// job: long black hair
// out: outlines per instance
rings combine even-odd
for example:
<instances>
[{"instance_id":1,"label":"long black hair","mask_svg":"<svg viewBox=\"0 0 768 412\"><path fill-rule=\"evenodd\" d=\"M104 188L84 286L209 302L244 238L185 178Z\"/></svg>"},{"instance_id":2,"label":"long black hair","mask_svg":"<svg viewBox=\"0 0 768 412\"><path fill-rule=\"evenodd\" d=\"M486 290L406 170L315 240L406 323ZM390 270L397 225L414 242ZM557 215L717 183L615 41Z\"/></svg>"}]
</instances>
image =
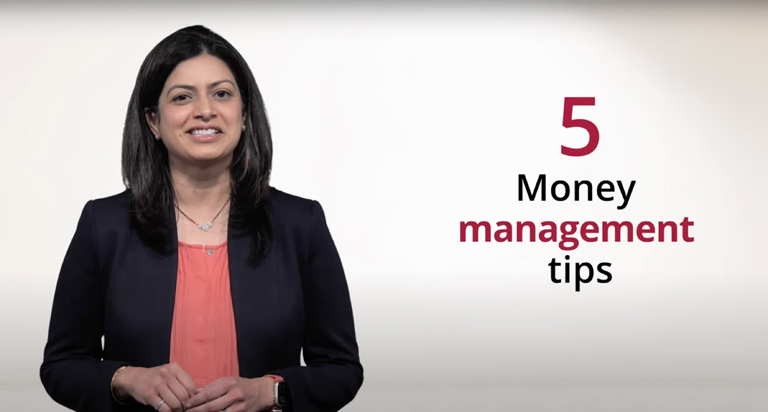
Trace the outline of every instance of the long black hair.
<instances>
[{"instance_id":1,"label":"long black hair","mask_svg":"<svg viewBox=\"0 0 768 412\"><path fill-rule=\"evenodd\" d=\"M180 62L205 54L213 55L225 62L233 74L241 93L246 127L234 151L231 167L232 203L230 209L231 227L254 236L254 247L251 256L256 261L265 255L271 241L271 235L266 206L272 162L272 145L270 128L263 100L253 74L243 57L227 40L205 27L197 25L178 30L161 41L148 54L140 68L128 108L123 134L122 157L122 176L129 195L132 223L142 239L155 250L167 253L174 214L168 212L173 209L174 196L167 150L161 141L155 139L146 119L145 110L149 109L157 114L159 99L167 78Z\"/></svg>"}]
</instances>

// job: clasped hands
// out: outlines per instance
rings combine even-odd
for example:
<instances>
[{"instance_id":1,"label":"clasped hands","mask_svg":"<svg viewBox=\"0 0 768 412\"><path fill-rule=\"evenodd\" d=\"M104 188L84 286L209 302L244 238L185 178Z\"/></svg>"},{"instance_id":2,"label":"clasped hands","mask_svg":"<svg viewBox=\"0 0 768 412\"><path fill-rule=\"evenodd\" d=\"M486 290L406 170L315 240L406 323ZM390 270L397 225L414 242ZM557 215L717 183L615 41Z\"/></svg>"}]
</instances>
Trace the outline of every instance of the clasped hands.
<instances>
[{"instance_id":1,"label":"clasped hands","mask_svg":"<svg viewBox=\"0 0 768 412\"><path fill-rule=\"evenodd\" d=\"M115 380L115 390L119 396L130 396L140 403L154 408L159 412L256 412L269 409L273 402L273 380L267 377L250 379L238 377L227 377L218 379L203 387L197 387L193 379L177 364L168 364L152 368L130 367L119 373Z\"/></svg>"}]
</instances>

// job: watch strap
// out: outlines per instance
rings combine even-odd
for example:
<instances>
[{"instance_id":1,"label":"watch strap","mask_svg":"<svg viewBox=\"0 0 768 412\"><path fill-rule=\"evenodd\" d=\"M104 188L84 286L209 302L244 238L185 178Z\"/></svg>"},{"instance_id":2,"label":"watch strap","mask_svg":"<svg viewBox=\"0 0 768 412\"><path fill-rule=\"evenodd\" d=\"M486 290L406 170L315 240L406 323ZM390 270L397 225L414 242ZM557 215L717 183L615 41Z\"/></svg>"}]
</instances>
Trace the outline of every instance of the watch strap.
<instances>
[{"instance_id":1,"label":"watch strap","mask_svg":"<svg viewBox=\"0 0 768 412\"><path fill-rule=\"evenodd\" d=\"M269 374L264 376L271 379L272 379L274 384L273 407L269 410L272 412L282 412L282 407L279 403L278 391L279 383L284 382L284 378L282 376L271 374Z\"/></svg>"}]
</instances>

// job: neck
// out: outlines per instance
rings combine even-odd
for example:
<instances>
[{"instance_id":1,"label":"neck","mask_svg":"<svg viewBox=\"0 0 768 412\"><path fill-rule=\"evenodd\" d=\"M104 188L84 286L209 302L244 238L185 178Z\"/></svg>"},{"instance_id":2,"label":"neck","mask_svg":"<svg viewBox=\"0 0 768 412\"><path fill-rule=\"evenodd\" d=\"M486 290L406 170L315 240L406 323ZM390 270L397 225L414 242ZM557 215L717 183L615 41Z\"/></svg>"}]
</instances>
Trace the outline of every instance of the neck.
<instances>
[{"instance_id":1,"label":"neck","mask_svg":"<svg viewBox=\"0 0 768 412\"><path fill-rule=\"evenodd\" d=\"M225 203L231 194L231 183L229 166L220 164L202 167L198 166L180 165L171 163L170 170L177 204L182 209L204 214L212 209L218 211Z\"/></svg>"}]
</instances>

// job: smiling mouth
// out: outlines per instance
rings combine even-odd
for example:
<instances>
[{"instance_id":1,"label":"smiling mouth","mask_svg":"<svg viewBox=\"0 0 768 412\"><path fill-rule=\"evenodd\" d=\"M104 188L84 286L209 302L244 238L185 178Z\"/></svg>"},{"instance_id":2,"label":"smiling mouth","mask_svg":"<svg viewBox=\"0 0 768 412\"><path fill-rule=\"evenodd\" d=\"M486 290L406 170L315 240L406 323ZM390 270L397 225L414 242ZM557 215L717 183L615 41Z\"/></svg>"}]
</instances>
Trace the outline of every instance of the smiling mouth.
<instances>
[{"instance_id":1,"label":"smiling mouth","mask_svg":"<svg viewBox=\"0 0 768 412\"><path fill-rule=\"evenodd\" d=\"M207 128L203 129L193 129L187 132L189 134L195 137L210 137L215 136L221 133L221 132L222 131L217 128Z\"/></svg>"},{"instance_id":2,"label":"smiling mouth","mask_svg":"<svg viewBox=\"0 0 768 412\"><path fill-rule=\"evenodd\" d=\"M193 141L201 143L205 143L218 141L221 135L223 135L221 130L216 127L209 127L207 128L196 128L192 129L187 132L188 137Z\"/></svg>"}]
</instances>

